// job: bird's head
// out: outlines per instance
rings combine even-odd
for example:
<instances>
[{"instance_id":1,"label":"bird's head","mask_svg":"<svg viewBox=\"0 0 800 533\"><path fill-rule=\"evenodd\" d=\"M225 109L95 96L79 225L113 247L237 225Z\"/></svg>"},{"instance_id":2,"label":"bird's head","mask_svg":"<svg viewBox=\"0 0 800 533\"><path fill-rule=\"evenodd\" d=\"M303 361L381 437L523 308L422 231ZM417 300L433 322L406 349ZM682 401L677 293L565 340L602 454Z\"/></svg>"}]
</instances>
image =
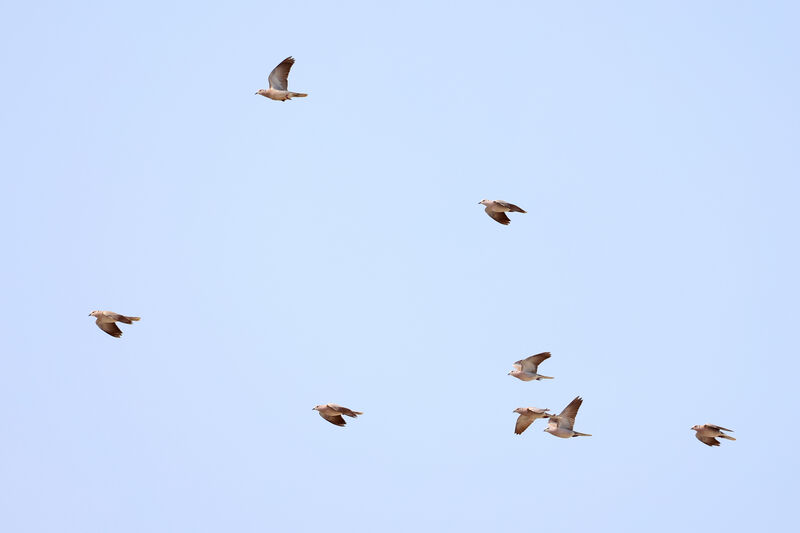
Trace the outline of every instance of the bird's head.
<instances>
[{"instance_id":1,"label":"bird's head","mask_svg":"<svg viewBox=\"0 0 800 533\"><path fill-rule=\"evenodd\" d=\"M101 311L95 310L96 311L92 311L88 316L97 316L99 315Z\"/></svg>"},{"instance_id":2,"label":"bird's head","mask_svg":"<svg viewBox=\"0 0 800 533\"><path fill-rule=\"evenodd\" d=\"M479 202L479 205L488 205L488 204L490 201L486 199L484 199Z\"/></svg>"},{"instance_id":3,"label":"bird's head","mask_svg":"<svg viewBox=\"0 0 800 533\"><path fill-rule=\"evenodd\" d=\"M267 91L263 89L259 89L255 94L255 95L259 95L266 96Z\"/></svg>"},{"instance_id":4,"label":"bird's head","mask_svg":"<svg viewBox=\"0 0 800 533\"><path fill-rule=\"evenodd\" d=\"M526 410L526 408L522 407L518 408L516 408L513 412L515 413L524 414L524 413Z\"/></svg>"},{"instance_id":5,"label":"bird's head","mask_svg":"<svg viewBox=\"0 0 800 533\"><path fill-rule=\"evenodd\" d=\"M701 426L700 425L696 425L689 429L696 431L700 430L701 428Z\"/></svg>"},{"instance_id":6,"label":"bird's head","mask_svg":"<svg viewBox=\"0 0 800 533\"><path fill-rule=\"evenodd\" d=\"M312 410L319 411L319 408L323 407L321 406L323 405L319 405L315 406Z\"/></svg>"}]
</instances>

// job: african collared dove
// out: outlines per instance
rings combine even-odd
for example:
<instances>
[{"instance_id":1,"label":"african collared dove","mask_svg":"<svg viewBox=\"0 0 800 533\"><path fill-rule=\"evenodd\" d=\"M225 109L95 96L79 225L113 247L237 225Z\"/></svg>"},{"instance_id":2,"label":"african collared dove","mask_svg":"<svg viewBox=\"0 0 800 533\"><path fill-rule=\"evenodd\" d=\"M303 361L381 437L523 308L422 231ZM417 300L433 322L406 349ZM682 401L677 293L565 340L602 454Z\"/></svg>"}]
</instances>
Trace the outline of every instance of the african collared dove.
<instances>
[{"instance_id":1,"label":"african collared dove","mask_svg":"<svg viewBox=\"0 0 800 533\"><path fill-rule=\"evenodd\" d=\"M543 352L518 361L513 364L514 369L507 374L524 381L547 379L554 379L551 377L537 374L538 367L543 361L551 357L550 352Z\"/></svg>"},{"instance_id":2,"label":"african collared dove","mask_svg":"<svg viewBox=\"0 0 800 533\"><path fill-rule=\"evenodd\" d=\"M261 89L257 91L256 95L261 95L270 99L281 101L289 100L294 97L306 97L307 93L298 93L288 91L288 76L291 68L295 61L293 57L290 56L277 65L270 74L268 78L269 82L269 89L265 90Z\"/></svg>"},{"instance_id":3,"label":"african collared dove","mask_svg":"<svg viewBox=\"0 0 800 533\"><path fill-rule=\"evenodd\" d=\"M719 446L720 442L715 437L723 438L735 441L736 439L723 433L723 431L733 432L733 430L728 429L712 424L704 424L702 425L696 425L691 428L692 430L696 431L696 438L708 446Z\"/></svg>"},{"instance_id":4,"label":"african collared dove","mask_svg":"<svg viewBox=\"0 0 800 533\"><path fill-rule=\"evenodd\" d=\"M315 406L312 410L318 411L321 417L333 424L342 427L347 424L341 415L345 415L356 419L358 415L362 415L362 412L353 411L345 407L340 406L336 404L329 403L329 404Z\"/></svg>"},{"instance_id":5,"label":"african collared dove","mask_svg":"<svg viewBox=\"0 0 800 533\"><path fill-rule=\"evenodd\" d=\"M504 225L509 225L510 220L505 213L508 212L515 212L526 213L526 211L515 205L504 201L496 200L493 201L484 199L478 205L486 205L485 212L496 221Z\"/></svg>"},{"instance_id":6,"label":"african collared dove","mask_svg":"<svg viewBox=\"0 0 800 533\"><path fill-rule=\"evenodd\" d=\"M515 434L519 435L525 431L536 419L542 418L546 418L550 415L546 412L550 409L543 409L532 407L519 407L512 412L519 413L519 416L516 422L515 429Z\"/></svg>"},{"instance_id":7,"label":"african collared dove","mask_svg":"<svg viewBox=\"0 0 800 533\"><path fill-rule=\"evenodd\" d=\"M590 436L592 435L576 432L573 428L578 411L583 401L581 397L577 397L557 416L549 416L548 426L544 431L561 438L566 438L580 436Z\"/></svg>"},{"instance_id":8,"label":"african collared dove","mask_svg":"<svg viewBox=\"0 0 800 533\"><path fill-rule=\"evenodd\" d=\"M96 323L99 328L110 335L119 338L122 334L122 332L114 322L120 322L130 324L134 321L139 321L141 317L131 317L122 315L109 311L94 310L88 315L97 317Z\"/></svg>"}]
</instances>

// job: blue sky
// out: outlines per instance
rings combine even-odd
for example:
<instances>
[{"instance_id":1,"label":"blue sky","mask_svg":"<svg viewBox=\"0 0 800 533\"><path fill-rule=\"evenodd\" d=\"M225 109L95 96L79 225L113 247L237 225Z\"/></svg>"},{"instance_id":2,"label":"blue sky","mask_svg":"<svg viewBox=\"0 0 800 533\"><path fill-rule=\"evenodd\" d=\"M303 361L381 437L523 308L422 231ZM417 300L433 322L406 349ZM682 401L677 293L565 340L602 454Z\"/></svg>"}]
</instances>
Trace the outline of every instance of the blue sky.
<instances>
[{"instance_id":1,"label":"blue sky","mask_svg":"<svg viewBox=\"0 0 800 533\"><path fill-rule=\"evenodd\" d=\"M0 347L0 530L17 532L418 531L699 531L708 527L736 532L790 527L796 497L796 410L798 265L798 5L792 2L669 2L347 3L45 2L8 4L0 21L2 186L0 200L4 249ZM577 394L585 398L575 427L592 438L561 440L544 433L541 420L520 437L513 435L516 406L562 408ZM254 95L274 66L290 54L296 58L289 86L310 96L281 104ZM525 384L506 375L513 361L544 350L554 354L541 368L553 381ZM118 340L101 333L87 315L94 308L141 316ZM734 428L737 440L712 449L697 442L689 428L704 421ZM477 202L484 198L509 200L527 209L505 228L489 219ZM330 401L366 412L342 430L325 422L310 408Z\"/></svg>"}]
</instances>

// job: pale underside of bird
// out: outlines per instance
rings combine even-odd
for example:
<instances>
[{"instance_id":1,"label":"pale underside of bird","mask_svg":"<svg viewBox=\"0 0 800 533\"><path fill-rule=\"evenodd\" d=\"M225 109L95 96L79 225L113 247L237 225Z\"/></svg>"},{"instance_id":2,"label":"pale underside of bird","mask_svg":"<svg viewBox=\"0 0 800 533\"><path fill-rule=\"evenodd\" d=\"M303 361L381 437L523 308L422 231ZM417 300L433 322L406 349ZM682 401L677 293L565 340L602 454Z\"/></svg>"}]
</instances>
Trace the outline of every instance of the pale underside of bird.
<instances>
[{"instance_id":1,"label":"pale underside of bird","mask_svg":"<svg viewBox=\"0 0 800 533\"><path fill-rule=\"evenodd\" d=\"M110 335L119 338L122 334L122 332L115 322L121 322L126 324L130 324L134 321L139 321L140 317L125 316L109 311L103 311L97 310L91 312L88 316L93 316L97 318L96 323L99 328Z\"/></svg>"},{"instance_id":2,"label":"pale underside of bird","mask_svg":"<svg viewBox=\"0 0 800 533\"><path fill-rule=\"evenodd\" d=\"M709 424L704 424L702 425L696 425L691 428L692 430L696 431L696 438L708 446L719 446L720 442L714 437L717 437L735 441L735 438L723 433L723 431L733 432L734 431L720 426Z\"/></svg>"},{"instance_id":3,"label":"pale underside of bird","mask_svg":"<svg viewBox=\"0 0 800 533\"><path fill-rule=\"evenodd\" d=\"M547 379L553 379L553 377L541 375L538 374L538 367L542 362L551 357L550 352L543 352L518 361L513 364L514 369L507 374L524 381L527 381Z\"/></svg>"},{"instance_id":4,"label":"pale underside of bird","mask_svg":"<svg viewBox=\"0 0 800 533\"><path fill-rule=\"evenodd\" d=\"M549 409L543 409L532 407L521 407L514 410L513 412L520 414L516 422L515 429L515 434L519 435L525 431L536 419L543 418L548 418L549 414Z\"/></svg>"},{"instance_id":5,"label":"pale underside of bird","mask_svg":"<svg viewBox=\"0 0 800 533\"><path fill-rule=\"evenodd\" d=\"M580 433L573 430L578 411L583 401L581 397L576 397L558 416L549 416L548 426L544 431L561 438L567 438L581 436L591 436L590 434Z\"/></svg>"},{"instance_id":6,"label":"pale underside of bird","mask_svg":"<svg viewBox=\"0 0 800 533\"><path fill-rule=\"evenodd\" d=\"M319 412L320 416L332 424L342 427L346 425L346 423L342 415L354 418L363 414L363 412L359 412L332 403L316 406L312 409Z\"/></svg>"},{"instance_id":7,"label":"pale underside of bird","mask_svg":"<svg viewBox=\"0 0 800 533\"><path fill-rule=\"evenodd\" d=\"M259 89L255 94L263 96L273 100L282 101L290 100L294 97L306 97L307 93L292 92L288 90L288 76L292 66L295 62L294 58L290 56L277 65L270 74L268 78L269 82L269 89Z\"/></svg>"},{"instance_id":8,"label":"pale underside of bird","mask_svg":"<svg viewBox=\"0 0 800 533\"><path fill-rule=\"evenodd\" d=\"M526 211L515 205L501 200L487 200L485 199L478 203L485 206L485 212L492 218L499 223L505 225L509 224L510 220L505 213L512 212L526 213Z\"/></svg>"}]
</instances>

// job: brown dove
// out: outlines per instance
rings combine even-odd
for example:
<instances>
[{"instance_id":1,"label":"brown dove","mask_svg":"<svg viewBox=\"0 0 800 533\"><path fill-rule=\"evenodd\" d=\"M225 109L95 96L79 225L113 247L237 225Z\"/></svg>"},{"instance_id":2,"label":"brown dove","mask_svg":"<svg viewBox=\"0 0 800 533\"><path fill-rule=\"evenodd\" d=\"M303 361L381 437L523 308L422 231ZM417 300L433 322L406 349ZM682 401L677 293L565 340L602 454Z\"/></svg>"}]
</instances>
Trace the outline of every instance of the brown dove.
<instances>
[{"instance_id":1,"label":"brown dove","mask_svg":"<svg viewBox=\"0 0 800 533\"><path fill-rule=\"evenodd\" d=\"M362 412L353 411L345 407L330 403L328 404L316 406L312 409L318 411L321 417L333 424L342 427L347 424L341 415L345 415L356 419L358 415L362 415Z\"/></svg>"},{"instance_id":2,"label":"brown dove","mask_svg":"<svg viewBox=\"0 0 800 533\"><path fill-rule=\"evenodd\" d=\"M122 335L122 331L118 327L115 322L121 322L126 324L130 324L134 321L139 321L140 317L131 317L122 315L109 311L94 310L88 315L97 317L96 323L99 328L110 335L118 338Z\"/></svg>"},{"instance_id":3,"label":"brown dove","mask_svg":"<svg viewBox=\"0 0 800 533\"><path fill-rule=\"evenodd\" d=\"M720 442L714 437L718 437L734 441L737 439L723 433L723 431L733 432L733 430L728 429L712 424L704 424L702 425L696 425L691 428L692 430L696 431L696 438L708 446L719 446Z\"/></svg>"},{"instance_id":4,"label":"brown dove","mask_svg":"<svg viewBox=\"0 0 800 533\"><path fill-rule=\"evenodd\" d=\"M541 409L533 407L519 407L512 412L519 413L519 416L516 422L515 429L515 434L519 435L525 431L536 419L543 418L550 416L547 412L550 409Z\"/></svg>"},{"instance_id":5,"label":"brown dove","mask_svg":"<svg viewBox=\"0 0 800 533\"><path fill-rule=\"evenodd\" d=\"M304 97L309 96L305 93L300 93L288 91L288 76L291 68L295 61L293 57L288 57L273 69L268 78L269 84L269 88L265 90L263 89L258 90L255 94L263 96L273 100L282 101L289 100L294 97Z\"/></svg>"},{"instance_id":6,"label":"brown dove","mask_svg":"<svg viewBox=\"0 0 800 533\"><path fill-rule=\"evenodd\" d=\"M581 397L576 397L558 416L550 415L548 426L544 431L561 438L567 438L581 436L590 436L592 435L576 432L573 428L578 411L583 401Z\"/></svg>"},{"instance_id":7,"label":"brown dove","mask_svg":"<svg viewBox=\"0 0 800 533\"><path fill-rule=\"evenodd\" d=\"M484 199L478 203L485 206L485 212L493 219L501 224L506 225L510 224L510 220L505 213L508 212L515 212L526 213L526 211L515 205L504 201L498 200L493 201Z\"/></svg>"},{"instance_id":8,"label":"brown dove","mask_svg":"<svg viewBox=\"0 0 800 533\"><path fill-rule=\"evenodd\" d=\"M548 379L554 379L551 377L537 374L539 364L551 357L550 352L543 352L518 361L513 364L514 369L507 374L524 381Z\"/></svg>"}]
</instances>

